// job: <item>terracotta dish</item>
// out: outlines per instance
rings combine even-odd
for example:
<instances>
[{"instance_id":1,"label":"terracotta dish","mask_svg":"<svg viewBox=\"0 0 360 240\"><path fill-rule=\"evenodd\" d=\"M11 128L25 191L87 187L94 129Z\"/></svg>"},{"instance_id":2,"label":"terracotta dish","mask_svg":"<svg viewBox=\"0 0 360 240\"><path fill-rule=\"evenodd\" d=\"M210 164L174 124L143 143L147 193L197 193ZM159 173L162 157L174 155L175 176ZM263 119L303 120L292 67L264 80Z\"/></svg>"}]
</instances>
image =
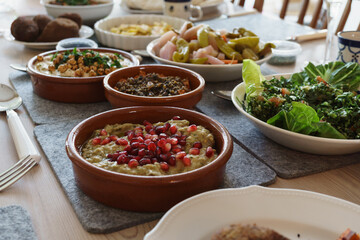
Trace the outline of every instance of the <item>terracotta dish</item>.
<instances>
[{"instance_id":1,"label":"terracotta dish","mask_svg":"<svg viewBox=\"0 0 360 240\"><path fill-rule=\"evenodd\" d=\"M84 77L64 77L47 75L36 70L34 66L37 56L32 57L27 64L27 71L30 75L34 92L41 97L54 101L72 103L87 103L105 101L105 98L103 86L103 82L104 76ZM139 60L134 56L124 51L105 48L78 48L82 50L93 50L99 52L108 52L120 54L131 61L135 67L139 64ZM66 50L60 51L53 50L55 51L50 51L39 54L39 55L43 56L56 53L57 52L63 52Z\"/></svg>"},{"instance_id":2,"label":"terracotta dish","mask_svg":"<svg viewBox=\"0 0 360 240\"><path fill-rule=\"evenodd\" d=\"M66 149L68 156L72 162L73 169L77 186L86 194L92 198L106 205L131 211L150 212L166 211L177 203L189 197L209 190L218 188L223 181L226 164L232 154L233 144L230 134L220 123L200 113L190 110L175 107L155 106L141 106L137 107L132 107L116 109L101 113L91 117L83 121L73 128L69 134L66 141ZM192 123L206 127L214 136L215 142L215 148L219 156L210 163L198 169L184 173L164 176L143 176L124 174L106 170L95 166L84 159L80 154L81 147L91 136L94 130L102 128L107 124L124 123L142 123L145 119L152 122L166 121L174 116L180 116L184 119L188 120Z\"/></svg>"},{"instance_id":3,"label":"terracotta dish","mask_svg":"<svg viewBox=\"0 0 360 240\"><path fill-rule=\"evenodd\" d=\"M157 106L161 105L172 106L187 108L191 108L197 104L201 99L205 84L203 77L199 74L193 71L179 67L164 65L142 65L138 66L130 67L117 70L111 73L104 78L105 96L114 108L118 107L133 106L155 105ZM117 90L114 87L120 79L126 79L130 77L134 77L140 73L140 71L147 73L155 73L162 74L166 76L178 76L189 80L191 91L180 95L158 97L140 96L124 93Z\"/></svg>"}]
</instances>

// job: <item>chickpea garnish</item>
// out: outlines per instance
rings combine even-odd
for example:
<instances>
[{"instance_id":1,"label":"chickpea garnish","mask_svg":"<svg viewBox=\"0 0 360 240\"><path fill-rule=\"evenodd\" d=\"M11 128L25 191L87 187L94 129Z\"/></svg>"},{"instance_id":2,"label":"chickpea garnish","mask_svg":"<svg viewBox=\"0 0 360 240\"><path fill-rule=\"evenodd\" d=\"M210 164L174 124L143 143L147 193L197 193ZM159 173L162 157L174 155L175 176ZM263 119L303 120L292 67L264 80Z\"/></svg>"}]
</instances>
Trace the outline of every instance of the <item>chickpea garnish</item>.
<instances>
[{"instance_id":1,"label":"chickpea garnish","mask_svg":"<svg viewBox=\"0 0 360 240\"><path fill-rule=\"evenodd\" d=\"M75 76L78 77L82 77L84 73L83 69L80 68L75 71Z\"/></svg>"},{"instance_id":2,"label":"chickpea garnish","mask_svg":"<svg viewBox=\"0 0 360 240\"><path fill-rule=\"evenodd\" d=\"M70 69L74 70L77 70L78 69L78 65L76 64L71 66L73 67Z\"/></svg>"},{"instance_id":3,"label":"chickpea garnish","mask_svg":"<svg viewBox=\"0 0 360 240\"><path fill-rule=\"evenodd\" d=\"M106 75L110 73L111 71L108 67L106 70L105 68L105 73Z\"/></svg>"},{"instance_id":4,"label":"chickpea garnish","mask_svg":"<svg viewBox=\"0 0 360 240\"><path fill-rule=\"evenodd\" d=\"M91 67L90 65L90 70L97 71L97 67L93 65Z\"/></svg>"},{"instance_id":5,"label":"chickpea garnish","mask_svg":"<svg viewBox=\"0 0 360 240\"><path fill-rule=\"evenodd\" d=\"M58 66L58 68L59 72L64 73L68 68L66 64L62 64Z\"/></svg>"},{"instance_id":6,"label":"chickpea garnish","mask_svg":"<svg viewBox=\"0 0 360 240\"><path fill-rule=\"evenodd\" d=\"M94 70L90 70L89 73L90 76L96 76L96 72Z\"/></svg>"},{"instance_id":7,"label":"chickpea garnish","mask_svg":"<svg viewBox=\"0 0 360 240\"><path fill-rule=\"evenodd\" d=\"M103 75L104 73L104 69L102 68L98 68L97 73L99 75Z\"/></svg>"},{"instance_id":8,"label":"chickpea garnish","mask_svg":"<svg viewBox=\"0 0 360 240\"><path fill-rule=\"evenodd\" d=\"M54 65L49 65L48 68L49 71L52 72L56 70Z\"/></svg>"},{"instance_id":9,"label":"chickpea garnish","mask_svg":"<svg viewBox=\"0 0 360 240\"><path fill-rule=\"evenodd\" d=\"M75 59L70 59L66 62L72 65L76 65L77 63Z\"/></svg>"},{"instance_id":10,"label":"chickpea garnish","mask_svg":"<svg viewBox=\"0 0 360 240\"><path fill-rule=\"evenodd\" d=\"M38 55L37 57L37 61L43 61L43 56Z\"/></svg>"}]
</instances>

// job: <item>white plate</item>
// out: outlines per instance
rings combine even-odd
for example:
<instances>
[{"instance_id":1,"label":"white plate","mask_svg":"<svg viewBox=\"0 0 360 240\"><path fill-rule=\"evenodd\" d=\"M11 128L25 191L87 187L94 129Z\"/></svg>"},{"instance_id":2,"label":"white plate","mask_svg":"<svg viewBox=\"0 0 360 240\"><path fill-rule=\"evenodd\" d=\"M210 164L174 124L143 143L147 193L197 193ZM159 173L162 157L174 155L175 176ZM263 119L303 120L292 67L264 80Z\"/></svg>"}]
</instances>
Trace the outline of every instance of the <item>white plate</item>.
<instances>
[{"instance_id":1,"label":"white plate","mask_svg":"<svg viewBox=\"0 0 360 240\"><path fill-rule=\"evenodd\" d=\"M241 83L234 88L232 92L232 101L236 108L267 137L280 144L293 149L304 152L313 154L328 155L340 155L354 153L360 151L360 140L350 139L335 139L311 136L294 132L277 127L266 123L254 117L245 111L242 106L238 102L236 98L243 102L245 95L245 83ZM264 76L266 80L270 80L274 76L278 78L281 76L288 78L292 75L290 74L281 74L277 75Z\"/></svg>"},{"instance_id":2,"label":"white plate","mask_svg":"<svg viewBox=\"0 0 360 240\"><path fill-rule=\"evenodd\" d=\"M181 240L185 239L198 240L209 240L214 233L224 227L234 223L252 224L255 223L260 226L271 228L290 239L335 240L344 231L349 228L355 231L360 231L360 206L344 200L321 194L307 191L286 189L277 189L253 186L242 188L216 190L200 194L185 200L171 208L161 219L155 227L149 233L145 235L144 240Z\"/></svg>"},{"instance_id":3,"label":"white plate","mask_svg":"<svg viewBox=\"0 0 360 240\"><path fill-rule=\"evenodd\" d=\"M31 42L17 41L11 34L10 30L9 30L5 32L4 37L7 40L15 43L18 44L24 45L26 47L33 49L45 50L46 49L55 49L56 46L58 42ZM94 33L93 29L87 26L83 25L82 26L79 31L79 37L82 38L87 38L91 37Z\"/></svg>"},{"instance_id":4,"label":"white plate","mask_svg":"<svg viewBox=\"0 0 360 240\"><path fill-rule=\"evenodd\" d=\"M147 47L147 51L152 58L158 63L163 64L173 65L186 68L194 71L198 73L204 77L205 81L210 82L221 82L230 81L234 80L241 79L242 73L242 63L236 64L211 65L207 64L201 64L181 63L168 60L158 57L155 53L153 47L157 43L158 39L154 39ZM268 54L262 59L255 62L259 65L264 63L271 58L272 54Z\"/></svg>"}]
</instances>

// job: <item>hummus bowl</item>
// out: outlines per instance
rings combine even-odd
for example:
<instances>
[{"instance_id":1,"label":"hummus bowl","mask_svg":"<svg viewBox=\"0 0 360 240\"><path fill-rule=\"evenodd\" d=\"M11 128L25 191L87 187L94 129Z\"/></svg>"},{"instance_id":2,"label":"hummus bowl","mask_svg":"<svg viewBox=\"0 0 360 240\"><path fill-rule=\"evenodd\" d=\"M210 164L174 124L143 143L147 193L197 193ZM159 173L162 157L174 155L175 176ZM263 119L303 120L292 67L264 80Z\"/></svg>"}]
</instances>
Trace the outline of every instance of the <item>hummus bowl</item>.
<instances>
[{"instance_id":1,"label":"hummus bowl","mask_svg":"<svg viewBox=\"0 0 360 240\"><path fill-rule=\"evenodd\" d=\"M154 105L158 106L162 105L169 106L173 106L187 108L191 108L197 104L201 99L205 84L203 77L199 74L193 71L183 68L174 66L162 65L141 65L117 70L107 75L104 79L105 96L114 108L118 107ZM167 96L143 96L135 95L119 91L114 88L120 79L125 79L132 78L140 74L140 72L148 74L153 74L153 73L166 76L177 77L188 80L190 87L190 91L182 94Z\"/></svg>"},{"instance_id":2,"label":"hummus bowl","mask_svg":"<svg viewBox=\"0 0 360 240\"><path fill-rule=\"evenodd\" d=\"M27 65L27 71L30 75L34 92L41 97L49 100L70 103L87 103L105 101L106 99L104 94L103 83L104 75L77 77L67 77L59 75L53 75L46 71L42 71L37 68L38 56L39 56L45 59L46 56L53 55L57 53L64 53L66 50L57 51L55 50L42 53L30 59ZM102 48L77 48L81 51L90 50L100 53L107 53L117 55L121 55L127 62L129 66L135 66L139 65L139 60L134 56L124 51L114 49Z\"/></svg>"},{"instance_id":3,"label":"hummus bowl","mask_svg":"<svg viewBox=\"0 0 360 240\"><path fill-rule=\"evenodd\" d=\"M166 106L138 106L116 109L112 110L95 115L83 121L73 128L69 134L66 141L66 149L68 156L72 162L73 169L77 186L87 195L97 201L109 206L131 211L148 212L155 212L166 211L177 203L193 195L220 187L223 181L226 164L232 153L233 143L230 135L226 129L221 124L205 115L194 111L181 108ZM164 122L175 116L179 116L183 119L187 120L192 124L200 125L210 131L213 136L215 143L214 148L217 155L211 162L201 167L188 171L175 174L152 176L135 175L113 171L95 165L82 157L82 149L95 130L102 129L106 125L121 124L125 123L142 124L145 119L151 123Z\"/></svg>"}]
</instances>

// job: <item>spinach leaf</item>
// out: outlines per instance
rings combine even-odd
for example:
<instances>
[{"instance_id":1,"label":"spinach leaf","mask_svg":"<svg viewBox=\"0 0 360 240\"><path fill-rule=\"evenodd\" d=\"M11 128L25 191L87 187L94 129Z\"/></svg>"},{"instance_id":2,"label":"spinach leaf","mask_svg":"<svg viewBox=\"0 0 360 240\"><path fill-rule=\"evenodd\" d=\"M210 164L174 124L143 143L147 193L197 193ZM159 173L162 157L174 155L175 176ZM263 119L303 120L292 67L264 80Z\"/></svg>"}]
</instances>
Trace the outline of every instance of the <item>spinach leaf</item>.
<instances>
[{"instance_id":1,"label":"spinach leaf","mask_svg":"<svg viewBox=\"0 0 360 240\"><path fill-rule=\"evenodd\" d=\"M308 77L315 78L319 76L328 83L335 87L344 88L350 91L354 91L358 89L360 85L360 65L354 62L350 62L345 64L341 62L331 62L327 64L315 66L311 61L305 68L305 71Z\"/></svg>"},{"instance_id":2,"label":"spinach leaf","mask_svg":"<svg viewBox=\"0 0 360 240\"><path fill-rule=\"evenodd\" d=\"M311 107L305 104L298 102L292 102L292 108L290 111L282 110L272 118L268 119L267 123L287 130L308 135L313 135L330 138L340 138L344 139L345 137L334 128L330 124L325 122L321 122L315 110Z\"/></svg>"}]
</instances>

